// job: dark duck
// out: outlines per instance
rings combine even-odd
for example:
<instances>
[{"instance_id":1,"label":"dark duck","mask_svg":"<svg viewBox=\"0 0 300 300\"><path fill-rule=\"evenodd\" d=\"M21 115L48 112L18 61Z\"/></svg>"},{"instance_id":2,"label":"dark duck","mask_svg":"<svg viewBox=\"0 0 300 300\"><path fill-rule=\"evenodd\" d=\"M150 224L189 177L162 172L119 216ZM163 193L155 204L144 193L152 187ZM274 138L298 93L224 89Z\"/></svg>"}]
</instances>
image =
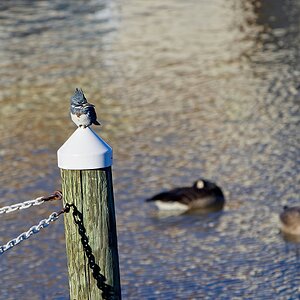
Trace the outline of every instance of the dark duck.
<instances>
[{"instance_id":1,"label":"dark duck","mask_svg":"<svg viewBox=\"0 0 300 300\"><path fill-rule=\"evenodd\" d=\"M189 187L180 187L164 192L158 194L149 199L145 200L148 202L154 202L158 209L166 211L169 210L174 210L187 211L193 209L202 210L213 209L222 209L225 202L225 198L221 189L214 183L204 179L200 179L195 181L193 185Z\"/></svg>"},{"instance_id":2,"label":"dark duck","mask_svg":"<svg viewBox=\"0 0 300 300\"><path fill-rule=\"evenodd\" d=\"M284 234L293 235L300 235L300 206L296 206L292 207L284 206L283 210L284 211L280 213L279 219L280 217L281 226L281 230Z\"/></svg>"}]
</instances>

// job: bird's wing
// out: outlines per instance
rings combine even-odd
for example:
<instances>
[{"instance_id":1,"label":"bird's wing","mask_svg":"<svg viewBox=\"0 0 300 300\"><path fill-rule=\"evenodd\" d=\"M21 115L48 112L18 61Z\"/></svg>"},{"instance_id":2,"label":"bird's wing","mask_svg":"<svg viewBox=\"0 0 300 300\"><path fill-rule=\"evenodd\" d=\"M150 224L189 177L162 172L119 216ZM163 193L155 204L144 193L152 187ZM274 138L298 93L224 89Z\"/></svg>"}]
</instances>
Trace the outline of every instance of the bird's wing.
<instances>
[{"instance_id":1,"label":"bird's wing","mask_svg":"<svg viewBox=\"0 0 300 300\"><path fill-rule=\"evenodd\" d=\"M178 188L171 190L172 191L163 192L153 196L152 198L146 200L147 202L159 200L167 202L179 202L185 204L187 204L191 202L192 200L188 192L188 188Z\"/></svg>"},{"instance_id":2,"label":"bird's wing","mask_svg":"<svg viewBox=\"0 0 300 300\"><path fill-rule=\"evenodd\" d=\"M85 105L83 108L83 112L87 114L90 118L93 124L97 125L101 125L100 124L97 120L97 117L96 112L94 106L95 105L90 104L89 105Z\"/></svg>"},{"instance_id":3,"label":"bird's wing","mask_svg":"<svg viewBox=\"0 0 300 300\"><path fill-rule=\"evenodd\" d=\"M158 194L157 194L150 198L145 201L149 202L159 200L168 201L169 203L169 201L172 202L177 200L174 200L174 198L170 192L163 192Z\"/></svg>"},{"instance_id":4,"label":"bird's wing","mask_svg":"<svg viewBox=\"0 0 300 300\"><path fill-rule=\"evenodd\" d=\"M88 103L84 103L83 106L84 107L94 107L96 106L92 104L87 102Z\"/></svg>"}]
</instances>

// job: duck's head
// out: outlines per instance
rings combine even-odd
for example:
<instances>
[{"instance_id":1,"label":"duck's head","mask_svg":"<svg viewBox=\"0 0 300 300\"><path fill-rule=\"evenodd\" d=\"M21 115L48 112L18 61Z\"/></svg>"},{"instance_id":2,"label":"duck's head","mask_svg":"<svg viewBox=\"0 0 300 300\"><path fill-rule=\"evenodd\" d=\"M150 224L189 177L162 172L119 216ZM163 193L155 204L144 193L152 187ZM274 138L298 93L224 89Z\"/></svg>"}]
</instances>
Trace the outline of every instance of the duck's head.
<instances>
[{"instance_id":1,"label":"duck's head","mask_svg":"<svg viewBox=\"0 0 300 300\"><path fill-rule=\"evenodd\" d=\"M197 189L202 189L213 188L217 186L213 183L207 180L201 178L199 179L198 180L194 182L193 187Z\"/></svg>"}]
</instances>

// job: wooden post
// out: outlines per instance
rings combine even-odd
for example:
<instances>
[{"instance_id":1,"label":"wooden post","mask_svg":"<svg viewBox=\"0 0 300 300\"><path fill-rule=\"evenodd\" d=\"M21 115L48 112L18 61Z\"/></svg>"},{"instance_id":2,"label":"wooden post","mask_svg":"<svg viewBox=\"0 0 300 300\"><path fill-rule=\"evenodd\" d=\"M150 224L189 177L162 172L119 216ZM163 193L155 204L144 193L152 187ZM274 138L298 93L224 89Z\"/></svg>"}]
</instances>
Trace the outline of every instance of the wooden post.
<instances>
[{"instance_id":1,"label":"wooden post","mask_svg":"<svg viewBox=\"0 0 300 300\"><path fill-rule=\"evenodd\" d=\"M112 150L106 143L89 128L78 128L65 144L58 151L58 159L61 170L64 205L70 207L69 213L65 213L65 229L68 263L70 294L70 300L76 300L121 299L121 294L117 240L112 177L111 167L112 157Z\"/></svg>"}]
</instances>

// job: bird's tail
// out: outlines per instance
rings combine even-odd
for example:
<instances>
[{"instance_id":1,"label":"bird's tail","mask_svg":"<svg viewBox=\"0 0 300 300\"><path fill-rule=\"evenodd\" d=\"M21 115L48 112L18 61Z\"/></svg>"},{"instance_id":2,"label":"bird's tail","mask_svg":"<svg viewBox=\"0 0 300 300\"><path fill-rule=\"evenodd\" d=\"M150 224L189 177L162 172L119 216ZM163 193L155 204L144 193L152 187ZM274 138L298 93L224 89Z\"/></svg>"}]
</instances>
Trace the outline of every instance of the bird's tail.
<instances>
[{"instance_id":1,"label":"bird's tail","mask_svg":"<svg viewBox=\"0 0 300 300\"><path fill-rule=\"evenodd\" d=\"M95 125L101 125L97 120L92 123Z\"/></svg>"}]
</instances>

